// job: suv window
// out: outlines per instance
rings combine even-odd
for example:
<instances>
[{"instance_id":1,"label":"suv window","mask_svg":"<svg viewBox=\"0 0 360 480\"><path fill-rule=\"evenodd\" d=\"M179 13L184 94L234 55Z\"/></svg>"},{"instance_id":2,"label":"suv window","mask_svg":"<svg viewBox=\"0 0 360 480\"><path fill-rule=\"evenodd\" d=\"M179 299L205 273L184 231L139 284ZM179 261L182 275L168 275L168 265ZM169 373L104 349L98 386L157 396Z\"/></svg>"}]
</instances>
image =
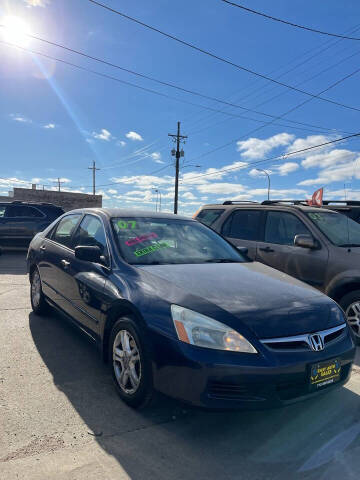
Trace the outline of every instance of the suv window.
<instances>
[{"instance_id":1,"label":"suv window","mask_svg":"<svg viewBox=\"0 0 360 480\"><path fill-rule=\"evenodd\" d=\"M5 214L6 207L4 206L0 206L0 218L3 218Z\"/></svg>"},{"instance_id":2,"label":"suv window","mask_svg":"<svg viewBox=\"0 0 360 480\"><path fill-rule=\"evenodd\" d=\"M240 209L242 210L237 210L231 214L224 224L222 231L222 235L229 237L247 240L251 240L255 241L259 239L259 230L260 220L262 212L259 210L244 210Z\"/></svg>"},{"instance_id":3,"label":"suv window","mask_svg":"<svg viewBox=\"0 0 360 480\"><path fill-rule=\"evenodd\" d=\"M105 231L102 223L100 219L92 215L86 215L80 224L74 236L73 245L74 249L77 246L98 246L101 251L101 255L108 258L108 254Z\"/></svg>"},{"instance_id":4,"label":"suv window","mask_svg":"<svg viewBox=\"0 0 360 480\"><path fill-rule=\"evenodd\" d=\"M62 218L58 224L52 236L52 240L65 246L71 248L71 238L75 228L82 214L74 214Z\"/></svg>"},{"instance_id":5,"label":"suv window","mask_svg":"<svg viewBox=\"0 0 360 480\"><path fill-rule=\"evenodd\" d=\"M294 245L294 239L297 234L311 234L305 225L293 214L285 212L269 211L267 214L265 229L265 242L284 245Z\"/></svg>"},{"instance_id":6,"label":"suv window","mask_svg":"<svg viewBox=\"0 0 360 480\"><path fill-rule=\"evenodd\" d=\"M37 218L43 218L44 216L39 210L35 208L30 206L16 205L10 205L6 207L5 217L9 217L14 218L14 217Z\"/></svg>"},{"instance_id":7,"label":"suv window","mask_svg":"<svg viewBox=\"0 0 360 480\"><path fill-rule=\"evenodd\" d=\"M215 222L224 211L224 209L205 209L201 211L200 211L198 215L196 216L196 220L198 220L205 224L205 225L210 226Z\"/></svg>"}]
</instances>

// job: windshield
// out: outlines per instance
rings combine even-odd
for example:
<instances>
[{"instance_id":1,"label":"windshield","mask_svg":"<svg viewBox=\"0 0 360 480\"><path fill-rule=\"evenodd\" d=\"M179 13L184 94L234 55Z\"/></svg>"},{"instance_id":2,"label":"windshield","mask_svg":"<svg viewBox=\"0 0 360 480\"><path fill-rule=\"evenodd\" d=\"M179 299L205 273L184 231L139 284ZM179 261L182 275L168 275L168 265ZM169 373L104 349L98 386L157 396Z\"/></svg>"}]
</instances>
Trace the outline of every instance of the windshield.
<instances>
[{"instance_id":1,"label":"windshield","mask_svg":"<svg viewBox=\"0 0 360 480\"><path fill-rule=\"evenodd\" d=\"M331 242L336 245L345 247L349 246L360 246L360 225L348 217L339 213L321 212L312 212L307 214L308 216Z\"/></svg>"},{"instance_id":2,"label":"windshield","mask_svg":"<svg viewBox=\"0 0 360 480\"><path fill-rule=\"evenodd\" d=\"M197 221L186 221L162 218L128 217L126 218L112 218L112 224L120 250L124 258L129 264L140 265L170 264L243 262L247 260L220 236Z\"/></svg>"}]
</instances>

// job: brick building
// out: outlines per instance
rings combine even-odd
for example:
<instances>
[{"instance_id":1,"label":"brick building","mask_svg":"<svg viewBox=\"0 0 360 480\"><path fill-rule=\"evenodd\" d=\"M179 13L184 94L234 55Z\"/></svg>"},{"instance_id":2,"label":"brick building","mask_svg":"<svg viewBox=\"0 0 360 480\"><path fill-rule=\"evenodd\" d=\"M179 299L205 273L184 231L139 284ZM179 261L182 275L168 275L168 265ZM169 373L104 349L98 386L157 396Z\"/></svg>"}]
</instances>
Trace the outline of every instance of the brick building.
<instances>
[{"instance_id":1,"label":"brick building","mask_svg":"<svg viewBox=\"0 0 360 480\"><path fill-rule=\"evenodd\" d=\"M94 195L81 193L47 190L37 190L34 185L32 189L14 187L13 192L9 192L9 196L0 196L0 201L15 201L42 202L51 203L60 206L66 211L78 208L102 207L102 195Z\"/></svg>"}]
</instances>

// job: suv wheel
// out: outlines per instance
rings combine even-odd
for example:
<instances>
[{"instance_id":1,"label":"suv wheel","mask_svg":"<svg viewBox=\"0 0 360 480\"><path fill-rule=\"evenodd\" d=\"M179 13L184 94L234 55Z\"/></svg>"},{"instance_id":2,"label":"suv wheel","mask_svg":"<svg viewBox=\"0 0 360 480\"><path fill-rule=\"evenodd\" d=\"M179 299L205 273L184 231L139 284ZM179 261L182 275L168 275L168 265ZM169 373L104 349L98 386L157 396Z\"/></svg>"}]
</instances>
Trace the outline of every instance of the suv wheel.
<instances>
[{"instance_id":1,"label":"suv wheel","mask_svg":"<svg viewBox=\"0 0 360 480\"><path fill-rule=\"evenodd\" d=\"M30 292L30 296L32 309L36 314L40 315L45 314L48 309L48 305L43 294L42 289L40 274L37 266L32 273L31 278L30 285L31 283Z\"/></svg>"},{"instance_id":2,"label":"suv wheel","mask_svg":"<svg viewBox=\"0 0 360 480\"><path fill-rule=\"evenodd\" d=\"M349 293L344 296L339 302L341 306L344 310L346 314L348 322L353 331L357 345L360 345L360 290L356 290Z\"/></svg>"},{"instance_id":3,"label":"suv wheel","mask_svg":"<svg viewBox=\"0 0 360 480\"><path fill-rule=\"evenodd\" d=\"M131 317L127 317L118 320L114 325L111 333L109 345L109 363L111 364L112 374L115 384L118 393L124 402L130 406L136 408L140 408L149 404L153 396L153 384L151 358L141 330L135 321Z\"/></svg>"}]
</instances>

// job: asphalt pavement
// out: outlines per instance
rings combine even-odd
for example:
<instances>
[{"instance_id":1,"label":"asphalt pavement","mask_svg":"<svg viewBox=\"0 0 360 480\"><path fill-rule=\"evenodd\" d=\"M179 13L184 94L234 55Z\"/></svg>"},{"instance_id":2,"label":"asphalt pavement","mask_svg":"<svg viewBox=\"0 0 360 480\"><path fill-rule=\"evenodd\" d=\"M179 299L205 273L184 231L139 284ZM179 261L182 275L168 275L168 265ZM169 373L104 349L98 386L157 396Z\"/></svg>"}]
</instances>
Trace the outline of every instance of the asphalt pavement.
<instances>
[{"instance_id":1,"label":"asphalt pavement","mask_svg":"<svg viewBox=\"0 0 360 480\"><path fill-rule=\"evenodd\" d=\"M61 317L54 313L46 317L38 317L31 312L24 254L4 253L0 258L0 480L114 480L131 479L138 480L239 479L243 480L278 479L339 480L358 479L360 470L360 353L359 348L351 380L345 387L315 399L280 409L255 412L209 412L190 408L163 397L157 405L144 411L135 411L124 405L117 396L107 367L101 363L98 353L88 341Z\"/></svg>"}]
</instances>

